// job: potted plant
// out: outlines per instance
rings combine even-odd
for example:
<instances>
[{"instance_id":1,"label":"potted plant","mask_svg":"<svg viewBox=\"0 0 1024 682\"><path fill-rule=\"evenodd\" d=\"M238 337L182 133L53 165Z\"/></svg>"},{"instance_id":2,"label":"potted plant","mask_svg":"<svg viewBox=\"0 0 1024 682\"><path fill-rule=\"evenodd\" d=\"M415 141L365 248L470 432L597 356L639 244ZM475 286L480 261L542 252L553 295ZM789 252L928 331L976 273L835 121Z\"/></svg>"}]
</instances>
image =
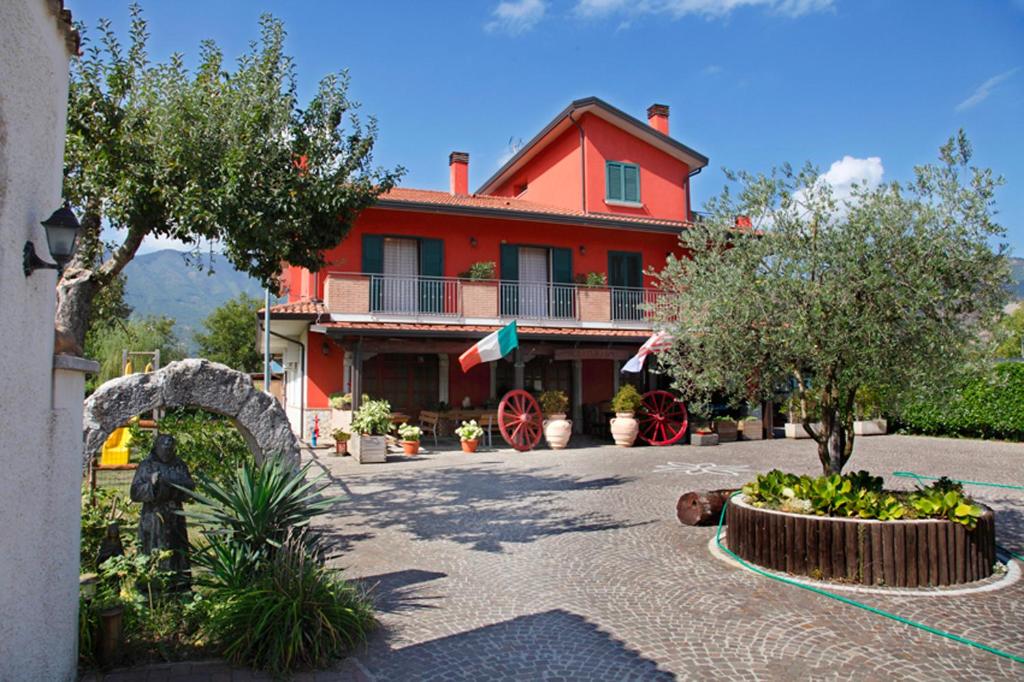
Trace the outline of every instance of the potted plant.
<instances>
[{"instance_id":1,"label":"potted plant","mask_svg":"<svg viewBox=\"0 0 1024 682\"><path fill-rule=\"evenodd\" d=\"M400 437L404 453L409 456L416 455L419 451L420 443L422 432L419 426L404 423L399 426L397 430Z\"/></svg>"},{"instance_id":2,"label":"potted plant","mask_svg":"<svg viewBox=\"0 0 1024 682\"><path fill-rule=\"evenodd\" d=\"M376 400L368 399L363 401L359 409L353 416L351 427L354 436L351 440L351 452L358 463L378 463L385 462L387 453L386 436L392 430L391 413L391 406L387 400Z\"/></svg>"},{"instance_id":3,"label":"potted plant","mask_svg":"<svg viewBox=\"0 0 1024 682\"><path fill-rule=\"evenodd\" d=\"M642 398L636 388L630 384L623 384L615 395L612 401L612 407L616 414L610 421L611 432L616 445L623 447L631 447L636 440L639 430L639 424L634 417L635 413L640 407L642 403Z\"/></svg>"},{"instance_id":4,"label":"potted plant","mask_svg":"<svg viewBox=\"0 0 1024 682\"><path fill-rule=\"evenodd\" d=\"M332 433L332 437L335 442L335 454L340 456L348 454L348 442L351 437L349 433L342 429L335 429Z\"/></svg>"},{"instance_id":5,"label":"potted plant","mask_svg":"<svg viewBox=\"0 0 1024 682\"><path fill-rule=\"evenodd\" d=\"M811 437L803 426L801 419L801 413L800 408L792 396L785 405L781 406L780 412L787 416L787 422L784 427L786 438L795 439L806 439ZM820 431L821 425L817 422L818 414L817 405L809 398L806 400L807 412L811 422L811 429L816 433Z\"/></svg>"},{"instance_id":6,"label":"potted plant","mask_svg":"<svg viewBox=\"0 0 1024 682\"><path fill-rule=\"evenodd\" d=\"M607 286L607 276L605 273L592 271L587 273L577 273L574 277L574 282L579 285L590 288Z\"/></svg>"},{"instance_id":7,"label":"potted plant","mask_svg":"<svg viewBox=\"0 0 1024 682\"><path fill-rule=\"evenodd\" d=\"M540 394L539 399L540 406L548 418L543 421L544 436L548 445L551 449L564 449L570 440L572 430L572 421L566 419L566 411L569 405L569 399L565 392L558 390L549 390Z\"/></svg>"},{"instance_id":8,"label":"potted plant","mask_svg":"<svg viewBox=\"0 0 1024 682\"><path fill-rule=\"evenodd\" d=\"M475 419L467 422L463 421L459 427L455 429L455 433L459 436L461 445L463 452L472 453L476 451L478 446L479 439L483 436L484 432Z\"/></svg>"},{"instance_id":9,"label":"potted plant","mask_svg":"<svg viewBox=\"0 0 1024 682\"><path fill-rule=\"evenodd\" d=\"M692 428L691 435L691 444L697 446L713 446L719 444L720 434L715 432L707 422L696 422Z\"/></svg>"},{"instance_id":10,"label":"potted plant","mask_svg":"<svg viewBox=\"0 0 1024 682\"><path fill-rule=\"evenodd\" d=\"M495 261L479 261L472 264L466 271L459 273L459 278L472 281L478 281L495 280L496 266Z\"/></svg>"},{"instance_id":11,"label":"potted plant","mask_svg":"<svg viewBox=\"0 0 1024 682\"><path fill-rule=\"evenodd\" d=\"M860 436L883 435L887 433L887 420L881 416L882 404L881 395L873 387L861 386L855 394L855 409L854 434Z\"/></svg>"},{"instance_id":12,"label":"potted plant","mask_svg":"<svg viewBox=\"0 0 1024 682\"><path fill-rule=\"evenodd\" d=\"M718 436L719 443L730 442L736 442L738 434L738 426L736 421L730 416L720 416L715 418L714 423L714 429Z\"/></svg>"},{"instance_id":13,"label":"potted plant","mask_svg":"<svg viewBox=\"0 0 1024 682\"><path fill-rule=\"evenodd\" d=\"M742 440L763 440L763 422L761 418L756 416L751 415L746 417L739 422L740 435Z\"/></svg>"},{"instance_id":14,"label":"potted plant","mask_svg":"<svg viewBox=\"0 0 1024 682\"><path fill-rule=\"evenodd\" d=\"M331 421L330 425L332 429L349 429L352 419L352 397L351 393L346 393L336 392L329 395L329 403L331 410Z\"/></svg>"}]
</instances>

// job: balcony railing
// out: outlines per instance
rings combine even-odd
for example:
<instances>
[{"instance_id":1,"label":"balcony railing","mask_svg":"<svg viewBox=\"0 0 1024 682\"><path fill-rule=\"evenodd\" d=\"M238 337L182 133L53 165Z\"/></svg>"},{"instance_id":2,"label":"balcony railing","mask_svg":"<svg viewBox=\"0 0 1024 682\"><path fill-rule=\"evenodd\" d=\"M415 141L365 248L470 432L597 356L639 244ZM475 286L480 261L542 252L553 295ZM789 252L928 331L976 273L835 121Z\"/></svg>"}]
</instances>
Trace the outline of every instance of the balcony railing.
<instances>
[{"instance_id":1,"label":"balcony railing","mask_svg":"<svg viewBox=\"0 0 1024 682\"><path fill-rule=\"evenodd\" d=\"M329 273L325 288L325 304L331 313L424 318L510 319L616 323L647 326L660 292L653 289L618 287L590 287L572 284L487 280L349 273Z\"/></svg>"}]
</instances>

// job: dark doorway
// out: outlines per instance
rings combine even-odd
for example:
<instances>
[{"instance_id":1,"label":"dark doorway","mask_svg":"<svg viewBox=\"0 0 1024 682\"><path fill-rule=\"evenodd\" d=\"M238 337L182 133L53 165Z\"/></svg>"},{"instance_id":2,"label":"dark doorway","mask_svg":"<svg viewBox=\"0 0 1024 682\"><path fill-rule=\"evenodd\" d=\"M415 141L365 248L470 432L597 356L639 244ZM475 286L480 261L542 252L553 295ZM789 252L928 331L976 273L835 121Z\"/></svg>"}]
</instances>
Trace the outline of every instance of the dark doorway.
<instances>
[{"instance_id":1,"label":"dark doorway","mask_svg":"<svg viewBox=\"0 0 1024 682\"><path fill-rule=\"evenodd\" d=\"M363 363L363 392L374 399L385 399L390 402L393 410L415 415L419 410L435 408L438 404L439 382L438 359L436 354L381 354L373 357Z\"/></svg>"}]
</instances>

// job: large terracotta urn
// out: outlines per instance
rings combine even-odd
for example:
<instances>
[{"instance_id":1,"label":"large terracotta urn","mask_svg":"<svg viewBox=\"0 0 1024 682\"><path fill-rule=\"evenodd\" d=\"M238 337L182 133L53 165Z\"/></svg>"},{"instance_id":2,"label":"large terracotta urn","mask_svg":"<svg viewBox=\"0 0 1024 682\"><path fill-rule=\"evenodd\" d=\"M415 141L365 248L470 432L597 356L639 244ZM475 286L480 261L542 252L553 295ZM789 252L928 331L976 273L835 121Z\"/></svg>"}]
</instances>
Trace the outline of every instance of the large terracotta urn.
<instances>
[{"instance_id":1,"label":"large terracotta urn","mask_svg":"<svg viewBox=\"0 0 1024 682\"><path fill-rule=\"evenodd\" d=\"M544 435L547 443L550 448L555 450L562 449L566 447L570 439L572 431L572 421L566 419L566 413L554 413L549 415L549 418L543 422Z\"/></svg>"},{"instance_id":2,"label":"large terracotta urn","mask_svg":"<svg viewBox=\"0 0 1024 682\"><path fill-rule=\"evenodd\" d=\"M631 447L637 438L639 430L639 425L637 421L634 417L634 412L631 411L627 412L617 412L615 417L610 420L611 432L616 445L622 447Z\"/></svg>"}]
</instances>

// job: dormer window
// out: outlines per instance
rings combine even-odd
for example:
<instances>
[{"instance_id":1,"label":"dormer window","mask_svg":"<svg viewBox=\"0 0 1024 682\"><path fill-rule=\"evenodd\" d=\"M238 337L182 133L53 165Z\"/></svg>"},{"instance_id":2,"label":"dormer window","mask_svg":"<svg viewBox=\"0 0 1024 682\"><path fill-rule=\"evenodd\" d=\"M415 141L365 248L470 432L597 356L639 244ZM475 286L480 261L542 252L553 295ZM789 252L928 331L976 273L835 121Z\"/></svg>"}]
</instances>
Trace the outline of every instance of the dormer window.
<instances>
[{"instance_id":1,"label":"dormer window","mask_svg":"<svg viewBox=\"0 0 1024 682\"><path fill-rule=\"evenodd\" d=\"M613 161L607 161L606 166L606 203L613 204L640 205L639 166L635 164Z\"/></svg>"}]
</instances>

